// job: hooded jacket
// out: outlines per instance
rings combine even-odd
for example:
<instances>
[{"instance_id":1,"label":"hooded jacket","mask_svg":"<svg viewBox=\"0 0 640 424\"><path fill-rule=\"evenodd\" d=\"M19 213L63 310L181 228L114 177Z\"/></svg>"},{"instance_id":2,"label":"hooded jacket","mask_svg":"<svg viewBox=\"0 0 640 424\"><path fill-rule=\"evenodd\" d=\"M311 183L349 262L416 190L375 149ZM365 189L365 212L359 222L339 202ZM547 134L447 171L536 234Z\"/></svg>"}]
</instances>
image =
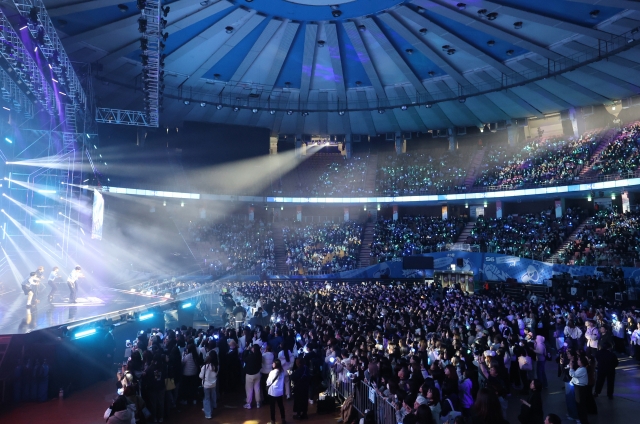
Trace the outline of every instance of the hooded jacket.
<instances>
[{"instance_id":1,"label":"hooded jacket","mask_svg":"<svg viewBox=\"0 0 640 424\"><path fill-rule=\"evenodd\" d=\"M538 335L534 343L534 351L536 354L536 360L539 361L545 361L546 359L546 351L545 340L544 336Z\"/></svg>"},{"instance_id":2,"label":"hooded jacket","mask_svg":"<svg viewBox=\"0 0 640 424\"><path fill-rule=\"evenodd\" d=\"M135 424L135 405L129 404L126 409L116 412L111 416L107 419L107 424Z\"/></svg>"}]
</instances>

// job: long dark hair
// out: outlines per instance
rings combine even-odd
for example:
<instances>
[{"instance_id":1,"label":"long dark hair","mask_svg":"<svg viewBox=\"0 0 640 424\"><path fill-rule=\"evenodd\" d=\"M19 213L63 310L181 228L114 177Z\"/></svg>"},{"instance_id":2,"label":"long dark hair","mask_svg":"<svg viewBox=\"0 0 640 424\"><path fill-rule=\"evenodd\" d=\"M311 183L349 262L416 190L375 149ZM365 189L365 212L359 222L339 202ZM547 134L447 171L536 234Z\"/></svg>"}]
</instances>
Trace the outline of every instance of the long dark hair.
<instances>
[{"instance_id":1,"label":"long dark hair","mask_svg":"<svg viewBox=\"0 0 640 424\"><path fill-rule=\"evenodd\" d=\"M207 356L205 360L205 366L210 365L212 369L216 372L218 372L218 365L219 367L218 361L218 357L217 353L213 350L211 350Z\"/></svg>"},{"instance_id":2,"label":"long dark hair","mask_svg":"<svg viewBox=\"0 0 640 424\"><path fill-rule=\"evenodd\" d=\"M419 424L436 424L430 407L423 404L418 407L416 411L416 422Z\"/></svg>"},{"instance_id":3,"label":"long dark hair","mask_svg":"<svg viewBox=\"0 0 640 424\"><path fill-rule=\"evenodd\" d=\"M478 422L487 423L500 423L504 421L502 414L502 408L497 395L492 391L486 388L481 388L478 392L475 403L472 407L474 415L478 418Z\"/></svg>"},{"instance_id":4,"label":"long dark hair","mask_svg":"<svg viewBox=\"0 0 640 424\"><path fill-rule=\"evenodd\" d=\"M284 343L281 343L280 345L280 349L282 349L283 353L287 363L291 362L290 361L290 358L288 349L284 346Z\"/></svg>"}]
</instances>

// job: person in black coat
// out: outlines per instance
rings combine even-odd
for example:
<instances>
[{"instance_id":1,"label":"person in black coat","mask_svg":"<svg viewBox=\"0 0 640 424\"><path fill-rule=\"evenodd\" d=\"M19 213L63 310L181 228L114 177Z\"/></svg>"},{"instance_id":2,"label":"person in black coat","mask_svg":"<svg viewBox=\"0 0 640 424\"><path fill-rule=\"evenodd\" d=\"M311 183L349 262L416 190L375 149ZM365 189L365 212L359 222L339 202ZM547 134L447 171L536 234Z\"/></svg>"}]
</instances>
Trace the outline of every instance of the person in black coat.
<instances>
[{"instance_id":1,"label":"person in black coat","mask_svg":"<svg viewBox=\"0 0 640 424\"><path fill-rule=\"evenodd\" d=\"M537 424L543 422L544 418L543 411L541 393L542 387L541 382L537 379L533 379L530 384L531 393L527 400L521 399L520 400L522 404L520 413L518 417L521 424Z\"/></svg>"},{"instance_id":2,"label":"person in black coat","mask_svg":"<svg viewBox=\"0 0 640 424\"><path fill-rule=\"evenodd\" d=\"M609 399L613 398L614 385L615 379L615 370L619 363L617 356L610 350L612 346L609 342L605 342L600 350L595 355L597 363L597 376L594 396L598 396L602 390L606 378L607 381L607 395Z\"/></svg>"},{"instance_id":3,"label":"person in black coat","mask_svg":"<svg viewBox=\"0 0 640 424\"><path fill-rule=\"evenodd\" d=\"M293 396L294 398L293 411L296 415L292 418L297 419L306 419L307 417L310 375L309 371L302 358L296 358L295 364L295 368L291 374L290 379L294 386L294 392Z\"/></svg>"}]
</instances>

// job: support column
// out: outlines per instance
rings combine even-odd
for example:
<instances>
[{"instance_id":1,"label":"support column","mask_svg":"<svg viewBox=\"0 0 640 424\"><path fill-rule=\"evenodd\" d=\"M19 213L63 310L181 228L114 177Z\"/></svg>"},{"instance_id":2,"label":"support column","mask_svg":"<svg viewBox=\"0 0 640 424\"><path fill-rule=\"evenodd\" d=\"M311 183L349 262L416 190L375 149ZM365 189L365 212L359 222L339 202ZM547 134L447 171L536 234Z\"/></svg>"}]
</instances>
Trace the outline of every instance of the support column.
<instances>
[{"instance_id":1,"label":"support column","mask_svg":"<svg viewBox=\"0 0 640 424\"><path fill-rule=\"evenodd\" d=\"M303 156L302 141L302 135L295 135L295 155L298 159L299 158L302 156Z\"/></svg>"},{"instance_id":2,"label":"support column","mask_svg":"<svg viewBox=\"0 0 640 424\"><path fill-rule=\"evenodd\" d=\"M352 155L352 135L350 134L346 134L345 137L345 143L346 159L351 159Z\"/></svg>"},{"instance_id":3,"label":"support column","mask_svg":"<svg viewBox=\"0 0 640 424\"><path fill-rule=\"evenodd\" d=\"M455 129L453 128L448 128L447 132L448 132L449 151L455 151L456 149Z\"/></svg>"},{"instance_id":4,"label":"support column","mask_svg":"<svg viewBox=\"0 0 640 424\"><path fill-rule=\"evenodd\" d=\"M573 129L573 133L574 137L580 137L586 130L586 126L584 118L582 114L578 112L574 107L569 110L569 115Z\"/></svg>"},{"instance_id":5,"label":"support column","mask_svg":"<svg viewBox=\"0 0 640 424\"><path fill-rule=\"evenodd\" d=\"M517 143L518 139L518 133L517 126L513 123L511 119L508 119L506 122L508 138L508 142L509 146L513 146Z\"/></svg>"},{"instance_id":6,"label":"support column","mask_svg":"<svg viewBox=\"0 0 640 424\"><path fill-rule=\"evenodd\" d=\"M276 155L278 151L278 146L277 148L278 142L278 137L277 135L275 136L271 136L270 139L270 143L269 154L272 155Z\"/></svg>"}]
</instances>

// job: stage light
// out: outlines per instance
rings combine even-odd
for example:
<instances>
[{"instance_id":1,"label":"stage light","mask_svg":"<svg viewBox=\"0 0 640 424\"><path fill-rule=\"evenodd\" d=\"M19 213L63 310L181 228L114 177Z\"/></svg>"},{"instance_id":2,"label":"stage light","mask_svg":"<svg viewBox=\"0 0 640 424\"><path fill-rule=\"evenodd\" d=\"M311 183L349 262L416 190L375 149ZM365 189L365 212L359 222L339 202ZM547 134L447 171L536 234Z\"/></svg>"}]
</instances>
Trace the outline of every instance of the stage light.
<instances>
[{"instance_id":1,"label":"stage light","mask_svg":"<svg viewBox=\"0 0 640 424\"><path fill-rule=\"evenodd\" d=\"M342 116L346 113L345 112L344 110L340 110L339 112L338 110L338 114L341 116Z\"/></svg>"},{"instance_id":2,"label":"stage light","mask_svg":"<svg viewBox=\"0 0 640 424\"><path fill-rule=\"evenodd\" d=\"M253 108L252 110L252 114L253 112L254 114L258 112L258 109L257 108Z\"/></svg>"},{"instance_id":3,"label":"stage light","mask_svg":"<svg viewBox=\"0 0 640 424\"><path fill-rule=\"evenodd\" d=\"M66 94L60 91L59 90L59 94L66 96Z\"/></svg>"},{"instance_id":4,"label":"stage light","mask_svg":"<svg viewBox=\"0 0 640 424\"><path fill-rule=\"evenodd\" d=\"M590 203L592 200L592 199L591 195L588 195L587 199Z\"/></svg>"},{"instance_id":5,"label":"stage light","mask_svg":"<svg viewBox=\"0 0 640 424\"><path fill-rule=\"evenodd\" d=\"M148 313L146 314L140 315L139 318L140 321L149 320L147 319L153 318L154 314L152 313Z\"/></svg>"},{"instance_id":6,"label":"stage light","mask_svg":"<svg viewBox=\"0 0 640 424\"><path fill-rule=\"evenodd\" d=\"M35 222L38 224L50 224L54 222L50 220L49 220L36 220Z\"/></svg>"},{"instance_id":7,"label":"stage light","mask_svg":"<svg viewBox=\"0 0 640 424\"><path fill-rule=\"evenodd\" d=\"M6 141L11 144L13 143L12 140L8 139L10 138L5 138L5 142Z\"/></svg>"},{"instance_id":8,"label":"stage light","mask_svg":"<svg viewBox=\"0 0 640 424\"><path fill-rule=\"evenodd\" d=\"M201 107L205 107L206 105L206 103L205 102L201 102L200 105Z\"/></svg>"},{"instance_id":9,"label":"stage light","mask_svg":"<svg viewBox=\"0 0 640 424\"><path fill-rule=\"evenodd\" d=\"M75 333L74 338L77 339L78 339L92 335L96 333L96 329L88 329L90 330L85 330Z\"/></svg>"},{"instance_id":10,"label":"stage light","mask_svg":"<svg viewBox=\"0 0 640 424\"><path fill-rule=\"evenodd\" d=\"M86 134L87 138L91 138L89 134Z\"/></svg>"},{"instance_id":11,"label":"stage light","mask_svg":"<svg viewBox=\"0 0 640 424\"><path fill-rule=\"evenodd\" d=\"M192 303L188 302L190 303L186 303L181 306L182 309L184 309L188 308L192 306Z\"/></svg>"},{"instance_id":12,"label":"stage light","mask_svg":"<svg viewBox=\"0 0 640 424\"><path fill-rule=\"evenodd\" d=\"M19 29L19 30L23 30L27 28L27 25L24 26Z\"/></svg>"},{"instance_id":13,"label":"stage light","mask_svg":"<svg viewBox=\"0 0 640 424\"><path fill-rule=\"evenodd\" d=\"M12 110L11 109L5 106L3 106L3 110L4 109L8 111Z\"/></svg>"},{"instance_id":14,"label":"stage light","mask_svg":"<svg viewBox=\"0 0 640 424\"><path fill-rule=\"evenodd\" d=\"M408 109L407 105L402 105L401 108L401 110L406 111Z\"/></svg>"},{"instance_id":15,"label":"stage light","mask_svg":"<svg viewBox=\"0 0 640 424\"><path fill-rule=\"evenodd\" d=\"M269 114L270 113L272 115L273 115L277 112L274 110L270 110Z\"/></svg>"},{"instance_id":16,"label":"stage light","mask_svg":"<svg viewBox=\"0 0 640 424\"><path fill-rule=\"evenodd\" d=\"M37 45L34 49L34 53L35 51L37 54L38 49Z\"/></svg>"},{"instance_id":17,"label":"stage light","mask_svg":"<svg viewBox=\"0 0 640 424\"><path fill-rule=\"evenodd\" d=\"M57 192L54 190L50 190L44 189L46 190L37 190L38 193L45 194L54 194Z\"/></svg>"},{"instance_id":18,"label":"stage light","mask_svg":"<svg viewBox=\"0 0 640 424\"><path fill-rule=\"evenodd\" d=\"M181 202L181 207L184 207L184 202Z\"/></svg>"},{"instance_id":19,"label":"stage light","mask_svg":"<svg viewBox=\"0 0 640 424\"><path fill-rule=\"evenodd\" d=\"M216 104L216 108L217 110L221 110L223 107L223 105L222 104L218 104L217 106Z\"/></svg>"},{"instance_id":20,"label":"stage light","mask_svg":"<svg viewBox=\"0 0 640 424\"><path fill-rule=\"evenodd\" d=\"M239 110L239 107L233 107L233 111L236 112L240 111Z\"/></svg>"},{"instance_id":21,"label":"stage light","mask_svg":"<svg viewBox=\"0 0 640 424\"><path fill-rule=\"evenodd\" d=\"M52 77L52 81L56 83L58 83L58 80L57 80L53 78Z\"/></svg>"}]
</instances>

